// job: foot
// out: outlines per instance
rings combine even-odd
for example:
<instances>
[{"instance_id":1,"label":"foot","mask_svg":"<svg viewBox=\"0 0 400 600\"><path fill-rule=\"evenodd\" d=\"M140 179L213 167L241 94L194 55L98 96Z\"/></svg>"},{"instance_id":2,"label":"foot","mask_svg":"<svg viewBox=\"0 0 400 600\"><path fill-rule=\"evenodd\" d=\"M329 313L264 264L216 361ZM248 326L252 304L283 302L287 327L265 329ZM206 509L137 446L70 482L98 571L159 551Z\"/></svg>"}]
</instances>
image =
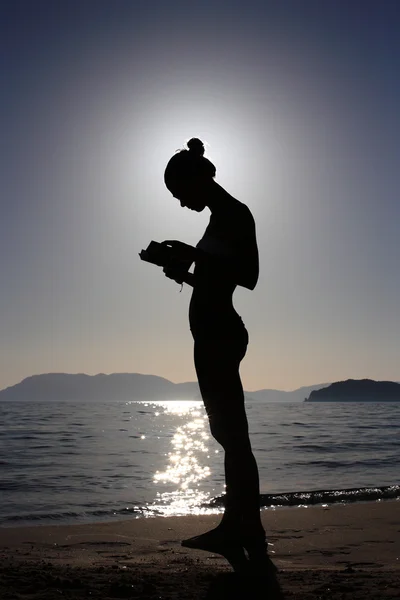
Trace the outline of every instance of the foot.
<instances>
[{"instance_id":1,"label":"foot","mask_svg":"<svg viewBox=\"0 0 400 600\"><path fill-rule=\"evenodd\" d=\"M205 533L182 541L181 545L188 548L197 549L219 554L225 557L231 565L235 572L243 574L248 572L249 565L242 545L238 538L230 535L222 529L218 527Z\"/></svg>"},{"instance_id":2,"label":"foot","mask_svg":"<svg viewBox=\"0 0 400 600\"><path fill-rule=\"evenodd\" d=\"M230 546L235 545L240 545L238 536L230 532L226 529L219 526L207 532L182 541L181 544L184 547L205 550L207 551L221 553L219 549L225 549Z\"/></svg>"}]
</instances>

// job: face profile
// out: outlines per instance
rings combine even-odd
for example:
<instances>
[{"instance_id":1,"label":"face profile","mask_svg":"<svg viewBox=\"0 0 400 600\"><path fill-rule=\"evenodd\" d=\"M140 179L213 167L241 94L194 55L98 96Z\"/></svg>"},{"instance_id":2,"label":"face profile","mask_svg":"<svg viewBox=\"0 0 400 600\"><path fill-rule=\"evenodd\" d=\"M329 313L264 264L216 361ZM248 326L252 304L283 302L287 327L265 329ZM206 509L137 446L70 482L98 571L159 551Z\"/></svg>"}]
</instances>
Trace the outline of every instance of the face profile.
<instances>
[{"instance_id":1,"label":"face profile","mask_svg":"<svg viewBox=\"0 0 400 600\"><path fill-rule=\"evenodd\" d=\"M165 170L164 179L166 186L173 196L179 200L182 206L196 212L202 212L207 204L210 188L214 182L214 178L216 173L216 168L208 159L204 157L204 146L200 139L192 138L187 144L188 148L178 152L170 159Z\"/></svg>"},{"instance_id":2,"label":"face profile","mask_svg":"<svg viewBox=\"0 0 400 600\"><path fill-rule=\"evenodd\" d=\"M206 206L204 182L194 179L190 181L180 182L177 184L170 190L174 198L178 199L182 207L198 212L202 212Z\"/></svg>"}]
</instances>

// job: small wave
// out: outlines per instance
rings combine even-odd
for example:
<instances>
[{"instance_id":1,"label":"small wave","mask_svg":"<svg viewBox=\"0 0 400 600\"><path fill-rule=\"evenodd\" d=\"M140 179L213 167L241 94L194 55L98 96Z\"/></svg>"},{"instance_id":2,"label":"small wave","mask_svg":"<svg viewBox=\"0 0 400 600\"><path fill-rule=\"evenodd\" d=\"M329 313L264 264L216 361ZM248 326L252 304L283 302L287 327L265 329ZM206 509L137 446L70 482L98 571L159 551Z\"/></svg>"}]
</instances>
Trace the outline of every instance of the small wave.
<instances>
[{"instance_id":1,"label":"small wave","mask_svg":"<svg viewBox=\"0 0 400 600\"><path fill-rule=\"evenodd\" d=\"M276 494L260 494L260 506L263 508L274 506L290 506L307 505L328 504L371 501L395 499L400 498L400 485L391 485L393 486L356 488L340 490L323 490L313 491L295 492ZM212 499L209 504L213 506L218 505L224 505L225 501L225 496L219 496Z\"/></svg>"},{"instance_id":2,"label":"small wave","mask_svg":"<svg viewBox=\"0 0 400 600\"><path fill-rule=\"evenodd\" d=\"M350 469L355 470L361 467L378 467L383 463L382 458L378 457L379 458L373 458L366 460L354 460L353 458L349 458L346 460L338 461L340 460L327 460L299 461L293 462L293 466L302 467L317 467L321 469Z\"/></svg>"},{"instance_id":3,"label":"small wave","mask_svg":"<svg viewBox=\"0 0 400 600\"><path fill-rule=\"evenodd\" d=\"M153 517L166 514L162 511L150 505L145 506L138 503L128 507L118 508L102 508L93 506L91 510L83 507L81 511L68 510L60 512L52 512L22 513L5 515L0 521L0 527L10 527L24 525L36 525L56 523L63 524L78 522L83 523L101 521L110 521L122 519L126 517L133 518ZM369 487L339 490L327 490L281 493L282 494L261 494L260 499L260 508L277 507L289 507L325 504L329 504L387 500L400 499L400 485L379 487ZM225 496L217 496L201 506L207 508L222 508L225 501Z\"/></svg>"},{"instance_id":4,"label":"small wave","mask_svg":"<svg viewBox=\"0 0 400 600\"><path fill-rule=\"evenodd\" d=\"M83 522L91 522L101 520L113 520L125 516L136 517L149 516L149 511L145 507L137 506L115 509L96 509L88 511L68 511L49 513L26 513L6 515L0 520L0 526L6 527L27 524L50 524L55 522L60 523Z\"/></svg>"}]
</instances>

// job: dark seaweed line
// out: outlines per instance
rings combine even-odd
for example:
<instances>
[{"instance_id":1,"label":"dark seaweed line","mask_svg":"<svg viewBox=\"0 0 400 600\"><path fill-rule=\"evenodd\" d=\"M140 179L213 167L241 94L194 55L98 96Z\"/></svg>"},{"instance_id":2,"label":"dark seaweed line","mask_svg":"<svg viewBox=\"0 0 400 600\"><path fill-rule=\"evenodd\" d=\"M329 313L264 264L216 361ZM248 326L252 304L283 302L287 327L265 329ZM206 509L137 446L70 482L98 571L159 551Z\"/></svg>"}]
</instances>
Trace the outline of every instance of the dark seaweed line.
<instances>
[{"instance_id":1,"label":"dark seaweed line","mask_svg":"<svg viewBox=\"0 0 400 600\"><path fill-rule=\"evenodd\" d=\"M340 490L322 490L314 491L294 492L278 494L260 494L260 506L264 508L275 506L287 506L308 505L327 504L357 502L382 500L395 499L400 498L400 485L392 485L392 486L356 488ZM219 496L212 499L209 504L212 505L224 505L225 496Z\"/></svg>"}]
</instances>

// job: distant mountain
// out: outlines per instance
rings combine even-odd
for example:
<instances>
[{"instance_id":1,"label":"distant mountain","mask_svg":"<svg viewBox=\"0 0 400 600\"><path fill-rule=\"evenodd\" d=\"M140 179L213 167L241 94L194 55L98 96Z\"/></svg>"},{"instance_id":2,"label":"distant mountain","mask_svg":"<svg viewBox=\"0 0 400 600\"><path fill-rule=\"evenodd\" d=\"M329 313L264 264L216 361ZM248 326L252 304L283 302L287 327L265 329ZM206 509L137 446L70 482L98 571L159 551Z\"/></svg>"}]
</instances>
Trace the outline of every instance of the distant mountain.
<instances>
[{"instance_id":1,"label":"distant mountain","mask_svg":"<svg viewBox=\"0 0 400 600\"><path fill-rule=\"evenodd\" d=\"M318 384L311 386L302 387L292 391L286 391L271 389L265 389L253 392L248 392L253 399L262 401L277 402L300 402L305 400L313 390L318 390L329 385L327 382L323 384Z\"/></svg>"},{"instance_id":2,"label":"distant mountain","mask_svg":"<svg viewBox=\"0 0 400 600\"><path fill-rule=\"evenodd\" d=\"M136 373L128 373L100 374L91 376L83 374L50 373L31 376L26 378L17 384L0 390L0 400L95 400L99 401L122 400L201 400L199 387L197 382L174 383L161 377ZM313 390L329 384L320 384L313 386L303 387L290 392L270 389L266 389L245 393L247 400L255 400L265 402L285 402L302 401Z\"/></svg>"},{"instance_id":3,"label":"distant mountain","mask_svg":"<svg viewBox=\"0 0 400 600\"><path fill-rule=\"evenodd\" d=\"M357 380L349 379L349 380L333 383L327 387L317 390L311 392L307 402L375 402L400 401L400 384L395 382L385 381L378 381L367 379Z\"/></svg>"},{"instance_id":4,"label":"distant mountain","mask_svg":"<svg viewBox=\"0 0 400 600\"><path fill-rule=\"evenodd\" d=\"M37 400L124 400L163 400L196 399L199 394L198 383L187 383L175 384L164 378L152 375L133 373L100 374L92 376L80 374L51 373L31 376L17 384L0 391L0 400L18 400L22 399Z\"/></svg>"}]
</instances>

